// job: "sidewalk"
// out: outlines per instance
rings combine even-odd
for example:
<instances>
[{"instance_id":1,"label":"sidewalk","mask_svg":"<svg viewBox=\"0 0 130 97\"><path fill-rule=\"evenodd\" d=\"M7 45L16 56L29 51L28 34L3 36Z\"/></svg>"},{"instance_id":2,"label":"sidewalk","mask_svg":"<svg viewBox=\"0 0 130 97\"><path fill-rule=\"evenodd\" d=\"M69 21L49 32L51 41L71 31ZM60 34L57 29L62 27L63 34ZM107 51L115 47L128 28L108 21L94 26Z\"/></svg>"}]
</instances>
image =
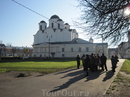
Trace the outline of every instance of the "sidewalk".
<instances>
[{"instance_id":1,"label":"sidewalk","mask_svg":"<svg viewBox=\"0 0 130 97\"><path fill-rule=\"evenodd\" d=\"M89 77L85 77L86 74L85 73L83 70L83 68L77 69L73 69L59 72L50 74L43 76L30 77L26 78L21 78L14 80L10 82L0 83L0 97L102 97L105 93L116 76L120 69L124 61L124 59L120 59L116 69L116 71L114 74L111 70L111 64L110 60L107 61L108 71L101 72L101 71L94 72L90 72L90 76Z\"/></svg>"}]
</instances>

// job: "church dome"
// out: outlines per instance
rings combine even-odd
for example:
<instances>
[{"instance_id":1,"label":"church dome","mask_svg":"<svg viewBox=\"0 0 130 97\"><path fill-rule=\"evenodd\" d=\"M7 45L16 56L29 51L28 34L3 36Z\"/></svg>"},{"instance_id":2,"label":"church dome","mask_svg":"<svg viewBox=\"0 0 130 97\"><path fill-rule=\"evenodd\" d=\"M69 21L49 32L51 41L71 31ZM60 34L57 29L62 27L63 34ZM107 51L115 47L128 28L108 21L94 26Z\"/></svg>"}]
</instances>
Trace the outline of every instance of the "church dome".
<instances>
[{"instance_id":1,"label":"church dome","mask_svg":"<svg viewBox=\"0 0 130 97\"><path fill-rule=\"evenodd\" d=\"M40 23L46 23L46 22L42 20Z\"/></svg>"},{"instance_id":2,"label":"church dome","mask_svg":"<svg viewBox=\"0 0 130 97\"><path fill-rule=\"evenodd\" d=\"M53 17L52 15L50 19L60 19L59 16L55 15L53 15Z\"/></svg>"},{"instance_id":3,"label":"church dome","mask_svg":"<svg viewBox=\"0 0 130 97\"><path fill-rule=\"evenodd\" d=\"M65 23L65 25L70 25L67 23Z\"/></svg>"},{"instance_id":4,"label":"church dome","mask_svg":"<svg viewBox=\"0 0 130 97\"><path fill-rule=\"evenodd\" d=\"M89 42L90 42L94 43L93 42L92 36L89 40Z\"/></svg>"}]
</instances>

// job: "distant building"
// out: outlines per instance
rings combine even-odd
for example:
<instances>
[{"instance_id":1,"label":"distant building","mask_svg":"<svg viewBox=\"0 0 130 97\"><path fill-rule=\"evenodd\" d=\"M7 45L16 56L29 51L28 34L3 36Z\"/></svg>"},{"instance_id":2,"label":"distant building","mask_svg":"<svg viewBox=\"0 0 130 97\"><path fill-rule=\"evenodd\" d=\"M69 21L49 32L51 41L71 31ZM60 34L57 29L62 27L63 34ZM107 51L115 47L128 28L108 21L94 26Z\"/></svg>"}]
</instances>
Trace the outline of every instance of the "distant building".
<instances>
[{"instance_id":1,"label":"distant building","mask_svg":"<svg viewBox=\"0 0 130 97\"><path fill-rule=\"evenodd\" d=\"M130 59L130 32L129 30L127 34L128 40L128 42L122 42L122 43L118 45L118 49L119 57L121 58L125 58Z\"/></svg>"},{"instance_id":2,"label":"distant building","mask_svg":"<svg viewBox=\"0 0 130 97\"><path fill-rule=\"evenodd\" d=\"M0 44L0 56L5 56L6 54L6 46L4 44Z\"/></svg>"},{"instance_id":3,"label":"distant building","mask_svg":"<svg viewBox=\"0 0 130 97\"><path fill-rule=\"evenodd\" d=\"M118 48L109 48L108 51L108 58L111 58L113 56L111 55L115 55L119 56L118 52Z\"/></svg>"},{"instance_id":4,"label":"distant building","mask_svg":"<svg viewBox=\"0 0 130 97\"><path fill-rule=\"evenodd\" d=\"M26 56L31 57L33 52L33 48L31 47L25 47L21 46L23 47L13 46L9 45L11 46L6 46L6 56L22 56L22 57Z\"/></svg>"},{"instance_id":5,"label":"distant building","mask_svg":"<svg viewBox=\"0 0 130 97\"><path fill-rule=\"evenodd\" d=\"M58 17L60 16L54 15L50 17L49 21L49 25L47 27L47 23L45 21L41 21L39 24L39 29L35 35L34 36L34 42L32 46L33 46L33 56L36 57L70 57L76 57L78 53L79 54L81 55L84 54L89 54L93 53L96 54L100 54L104 53L107 57L108 55L108 44L106 43L93 43L93 39L91 37L89 41L84 40L80 38L78 38L78 34L76 30L77 29L71 29L69 24L64 22L63 20Z\"/></svg>"}]
</instances>

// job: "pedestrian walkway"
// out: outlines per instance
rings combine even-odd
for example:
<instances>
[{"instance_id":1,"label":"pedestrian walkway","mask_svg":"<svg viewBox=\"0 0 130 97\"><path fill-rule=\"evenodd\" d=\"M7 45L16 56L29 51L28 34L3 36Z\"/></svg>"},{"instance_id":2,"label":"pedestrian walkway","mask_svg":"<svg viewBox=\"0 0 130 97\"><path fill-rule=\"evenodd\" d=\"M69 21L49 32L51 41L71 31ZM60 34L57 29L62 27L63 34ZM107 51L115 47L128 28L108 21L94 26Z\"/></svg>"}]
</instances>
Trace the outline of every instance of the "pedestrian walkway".
<instances>
[{"instance_id":1,"label":"pedestrian walkway","mask_svg":"<svg viewBox=\"0 0 130 97\"><path fill-rule=\"evenodd\" d=\"M105 93L116 76L120 69L124 61L124 59L120 59L116 69L116 71L114 74L111 70L111 64L110 60L107 61L108 71L103 71L90 72L89 77L85 77L86 74L85 73L83 70L83 68L77 69L72 69L59 72L50 74L43 76L30 77L26 78L21 78L14 80L13 80L10 82L0 83L0 97L102 97Z\"/></svg>"}]
</instances>

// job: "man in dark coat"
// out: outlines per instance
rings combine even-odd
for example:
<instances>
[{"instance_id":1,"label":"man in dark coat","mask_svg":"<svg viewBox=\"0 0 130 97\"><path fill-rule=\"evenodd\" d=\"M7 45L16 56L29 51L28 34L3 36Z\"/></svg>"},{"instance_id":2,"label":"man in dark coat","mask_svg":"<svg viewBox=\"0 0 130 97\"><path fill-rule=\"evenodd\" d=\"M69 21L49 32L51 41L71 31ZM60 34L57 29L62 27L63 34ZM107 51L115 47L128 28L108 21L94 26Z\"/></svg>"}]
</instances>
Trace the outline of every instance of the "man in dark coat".
<instances>
[{"instance_id":1,"label":"man in dark coat","mask_svg":"<svg viewBox=\"0 0 130 97\"><path fill-rule=\"evenodd\" d=\"M93 53L92 53L90 57L90 69L93 73L95 70L95 59Z\"/></svg>"},{"instance_id":2,"label":"man in dark coat","mask_svg":"<svg viewBox=\"0 0 130 97\"><path fill-rule=\"evenodd\" d=\"M89 55L85 55L87 56L84 58L85 65L84 66L86 72L86 76L89 76L89 71L88 73L90 62L90 60Z\"/></svg>"},{"instance_id":3,"label":"man in dark coat","mask_svg":"<svg viewBox=\"0 0 130 97\"><path fill-rule=\"evenodd\" d=\"M83 54L81 58L83 67L84 72L85 70L85 65L84 67L85 63L84 58L85 58L85 54Z\"/></svg>"},{"instance_id":4,"label":"man in dark coat","mask_svg":"<svg viewBox=\"0 0 130 97\"><path fill-rule=\"evenodd\" d=\"M100 58L102 66L100 67L102 67L102 71L104 71L104 66L107 72L108 71L107 68L106 61L107 59L105 55L104 56L104 52Z\"/></svg>"},{"instance_id":5,"label":"man in dark coat","mask_svg":"<svg viewBox=\"0 0 130 97\"><path fill-rule=\"evenodd\" d=\"M78 54L76 58L77 62L77 69L79 69L80 63L80 56Z\"/></svg>"},{"instance_id":6,"label":"man in dark coat","mask_svg":"<svg viewBox=\"0 0 130 97\"><path fill-rule=\"evenodd\" d=\"M115 72L116 64L116 60L114 56L112 54L111 61L112 67L112 71Z\"/></svg>"}]
</instances>

